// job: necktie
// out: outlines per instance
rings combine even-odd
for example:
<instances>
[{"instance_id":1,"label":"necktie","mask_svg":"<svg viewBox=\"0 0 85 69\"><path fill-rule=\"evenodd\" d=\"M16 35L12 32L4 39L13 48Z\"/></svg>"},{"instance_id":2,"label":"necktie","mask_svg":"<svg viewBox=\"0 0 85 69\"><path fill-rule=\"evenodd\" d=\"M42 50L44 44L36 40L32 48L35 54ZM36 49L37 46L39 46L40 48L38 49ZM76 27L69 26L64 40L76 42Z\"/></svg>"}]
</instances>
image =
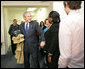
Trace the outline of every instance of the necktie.
<instances>
[{"instance_id":1,"label":"necktie","mask_svg":"<svg viewBox=\"0 0 85 69\"><path fill-rule=\"evenodd\" d=\"M26 35L28 35L28 22L26 25Z\"/></svg>"}]
</instances>

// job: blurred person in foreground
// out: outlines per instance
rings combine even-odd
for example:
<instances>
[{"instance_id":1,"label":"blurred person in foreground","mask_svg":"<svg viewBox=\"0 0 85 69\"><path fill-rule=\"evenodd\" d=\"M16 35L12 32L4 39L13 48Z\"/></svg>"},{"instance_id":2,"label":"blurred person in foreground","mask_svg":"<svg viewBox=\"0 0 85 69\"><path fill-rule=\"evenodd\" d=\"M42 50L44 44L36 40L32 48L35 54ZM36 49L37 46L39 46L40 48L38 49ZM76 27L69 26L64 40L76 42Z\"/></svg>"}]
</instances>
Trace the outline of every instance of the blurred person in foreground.
<instances>
[{"instance_id":1,"label":"blurred person in foreground","mask_svg":"<svg viewBox=\"0 0 85 69\"><path fill-rule=\"evenodd\" d=\"M82 13L81 15L79 10L81 7L81 3L83 2L79 1L64 1L64 4L65 10L68 15L60 24L59 33L59 45L60 51L59 64L58 68L84 68L84 16L82 16Z\"/></svg>"}]
</instances>

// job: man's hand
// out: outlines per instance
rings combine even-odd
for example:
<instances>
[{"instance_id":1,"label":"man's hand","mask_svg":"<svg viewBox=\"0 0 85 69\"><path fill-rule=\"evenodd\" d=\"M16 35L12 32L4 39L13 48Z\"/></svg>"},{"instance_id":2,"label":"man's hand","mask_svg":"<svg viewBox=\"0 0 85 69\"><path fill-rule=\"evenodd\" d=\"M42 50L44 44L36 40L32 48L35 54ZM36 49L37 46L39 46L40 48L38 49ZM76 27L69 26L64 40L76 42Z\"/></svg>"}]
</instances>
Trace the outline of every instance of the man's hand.
<instances>
[{"instance_id":1,"label":"man's hand","mask_svg":"<svg viewBox=\"0 0 85 69\"><path fill-rule=\"evenodd\" d=\"M46 42L42 41L41 40L40 47L44 47L45 45L45 43Z\"/></svg>"}]
</instances>

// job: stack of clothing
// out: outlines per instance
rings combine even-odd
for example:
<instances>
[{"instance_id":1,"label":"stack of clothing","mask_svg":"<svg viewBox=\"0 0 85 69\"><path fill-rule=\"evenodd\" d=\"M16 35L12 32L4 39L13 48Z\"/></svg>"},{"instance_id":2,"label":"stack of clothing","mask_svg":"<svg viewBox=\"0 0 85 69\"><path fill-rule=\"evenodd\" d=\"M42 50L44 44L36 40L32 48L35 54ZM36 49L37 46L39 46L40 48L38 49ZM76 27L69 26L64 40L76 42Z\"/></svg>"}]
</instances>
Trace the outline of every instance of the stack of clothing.
<instances>
[{"instance_id":1,"label":"stack of clothing","mask_svg":"<svg viewBox=\"0 0 85 69\"><path fill-rule=\"evenodd\" d=\"M22 34L18 34L18 36L13 36L13 38L12 39L14 44L17 44L17 47L15 53L15 57L17 60L18 65L19 64L23 64L24 62L24 56L23 52L24 40L24 35Z\"/></svg>"}]
</instances>

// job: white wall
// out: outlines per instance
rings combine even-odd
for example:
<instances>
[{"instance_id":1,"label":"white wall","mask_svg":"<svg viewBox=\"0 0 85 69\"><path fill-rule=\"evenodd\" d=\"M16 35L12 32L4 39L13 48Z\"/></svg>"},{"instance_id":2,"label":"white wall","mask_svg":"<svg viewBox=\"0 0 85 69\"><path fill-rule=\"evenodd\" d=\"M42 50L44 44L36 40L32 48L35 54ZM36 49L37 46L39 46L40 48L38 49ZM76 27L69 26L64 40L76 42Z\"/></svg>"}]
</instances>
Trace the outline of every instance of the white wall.
<instances>
[{"instance_id":1,"label":"white wall","mask_svg":"<svg viewBox=\"0 0 85 69\"><path fill-rule=\"evenodd\" d=\"M1 50L1 55L4 54L2 55L6 54L5 50L5 46L4 34L4 30L3 17L3 8L1 6L1 41L4 42L2 45Z\"/></svg>"},{"instance_id":2,"label":"white wall","mask_svg":"<svg viewBox=\"0 0 85 69\"><path fill-rule=\"evenodd\" d=\"M59 12L61 20L63 20L67 15L65 11L64 12L64 8L63 1L56 1L54 2L53 3L53 10ZM82 3L80 11L81 14L84 14L84 1L82 1Z\"/></svg>"},{"instance_id":3,"label":"white wall","mask_svg":"<svg viewBox=\"0 0 85 69\"><path fill-rule=\"evenodd\" d=\"M6 37L5 38L5 45L6 45L5 49L6 53L8 48L8 43L10 43L8 40L9 36L8 35L8 23L9 25L8 21L9 17L7 16L9 15L8 10L7 8L4 8L4 12L5 10L4 15L4 32Z\"/></svg>"},{"instance_id":4,"label":"white wall","mask_svg":"<svg viewBox=\"0 0 85 69\"><path fill-rule=\"evenodd\" d=\"M58 1L60 2L55 1L54 3L53 1L53 10L58 12L60 15L61 20L65 18L67 16L64 10L63 1Z\"/></svg>"},{"instance_id":5,"label":"white wall","mask_svg":"<svg viewBox=\"0 0 85 69\"><path fill-rule=\"evenodd\" d=\"M49 9L45 8L40 8L35 14L33 18L35 21L36 19L39 24L40 22L45 20L46 19L48 15L48 11L47 10Z\"/></svg>"},{"instance_id":6,"label":"white wall","mask_svg":"<svg viewBox=\"0 0 85 69\"><path fill-rule=\"evenodd\" d=\"M84 1L82 1L81 10L80 8L81 14L85 15L84 14Z\"/></svg>"}]
</instances>

